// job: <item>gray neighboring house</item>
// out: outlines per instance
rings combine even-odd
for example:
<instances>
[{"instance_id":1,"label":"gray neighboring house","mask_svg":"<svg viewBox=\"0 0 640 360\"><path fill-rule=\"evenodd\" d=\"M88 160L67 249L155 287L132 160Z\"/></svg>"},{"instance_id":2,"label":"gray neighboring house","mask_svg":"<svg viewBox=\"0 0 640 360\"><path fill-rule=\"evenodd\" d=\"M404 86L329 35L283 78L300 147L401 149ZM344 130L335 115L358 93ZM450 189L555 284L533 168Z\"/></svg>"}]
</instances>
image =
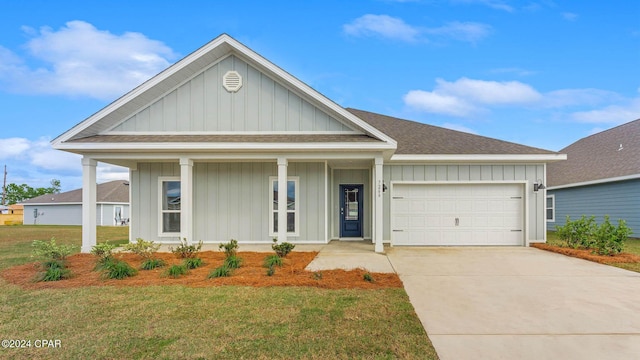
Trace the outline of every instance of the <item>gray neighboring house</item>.
<instances>
[{"instance_id":1,"label":"gray neighboring house","mask_svg":"<svg viewBox=\"0 0 640 360\"><path fill-rule=\"evenodd\" d=\"M21 203L24 207L24 225L30 225L34 224L41 225L82 225L82 188L56 194L47 194L30 199ZM96 225L106 226L127 225L130 217L129 198L129 182L124 180L116 180L97 185L96 210Z\"/></svg>"},{"instance_id":2,"label":"gray neighboring house","mask_svg":"<svg viewBox=\"0 0 640 360\"><path fill-rule=\"evenodd\" d=\"M581 139L560 151L568 155L567 161L549 164L547 169L548 177L548 185L546 199L548 229L553 230L556 225L563 225L568 215L574 220L584 215L595 216L599 224L605 215L609 215L612 222L617 223L618 219L624 219L634 232L634 236L640 236L640 119L639 119Z\"/></svg>"},{"instance_id":3,"label":"gray neighboring house","mask_svg":"<svg viewBox=\"0 0 640 360\"><path fill-rule=\"evenodd\" d=\"M53 148L83 155L83 251L88 252L96 242L95 188L96 166L99 161L129 168L132 193L130 239L140 238L173 245L181 239L218 243L236 239L241 243L270 243L273 238L294 243L327 243L332 240L368 240L378 253L384 251L383 245L498 245L523 246L546 240L544 193L534 185L546 182L546 163L565 159L564 154L353 109L345 109L228 35L221 35L53 140Z\"/></svg>"}]
</instances>

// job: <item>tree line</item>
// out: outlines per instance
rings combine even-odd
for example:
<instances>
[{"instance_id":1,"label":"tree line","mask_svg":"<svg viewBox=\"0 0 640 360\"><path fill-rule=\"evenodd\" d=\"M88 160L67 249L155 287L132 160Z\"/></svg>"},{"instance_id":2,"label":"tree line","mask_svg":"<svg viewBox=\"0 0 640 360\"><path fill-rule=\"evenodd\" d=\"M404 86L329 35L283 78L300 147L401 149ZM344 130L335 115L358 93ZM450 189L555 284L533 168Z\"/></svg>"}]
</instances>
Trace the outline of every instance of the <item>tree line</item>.
<instances>
[{"instance_id":1,"label":"tree line","mask_svg":"<svg viewBox=\"0 0 640 360\"><path fill-rule=\"evenodd\" d=\"M25 184L16 185L14 182L6 185L2 194L3 204L1 205L11 205L39 196L47 194L55 194L60 193L61 187L60 180L52 179L49 187L39 187L35 188Z\"/></svg>"}]
</instances>

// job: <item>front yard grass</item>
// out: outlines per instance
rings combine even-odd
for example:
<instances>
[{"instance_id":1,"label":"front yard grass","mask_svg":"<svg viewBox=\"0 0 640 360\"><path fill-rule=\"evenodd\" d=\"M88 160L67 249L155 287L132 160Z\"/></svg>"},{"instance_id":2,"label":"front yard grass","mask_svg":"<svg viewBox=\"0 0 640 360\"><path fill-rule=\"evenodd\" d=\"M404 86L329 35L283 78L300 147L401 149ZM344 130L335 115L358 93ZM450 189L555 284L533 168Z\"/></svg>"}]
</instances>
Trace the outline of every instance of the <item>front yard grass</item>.
<instances>
[{"instance_id":1,"label":"front yard grass","mask_svg":"<svg viewBox=\"0 0 640 360\"><path fill-rule=\"evenodd\" d=\"M623 252L626 253L635 255L640 257L640 238L629 238L625 243ZM607 265L615 266L621 268L637 272L640 272L640 261L636 262L607 262ZM561 240L554 231L547 231L547 244L552 245L558 247L567 247L565 241Z\"/></svg>"},{"instance_id":2,"label":"front yard grass","mask_svg":"<svg viewBox=\"0 0 640 360\"><path fill-rule=\"evenodd\" d=\"M347 289L343 290L330 290L306 287L270 287L264 288L225 286L195 288L178 285L131 287L89 287L61 289L26 290L0 279L0 332L3 338L31 340L32 348L0 349L0 358L32 359L47 358L84 358L171 359L175 358L210 359L432 359L438 358L403 289L393 288L374 290ZM32 239L47 240L54 235L60 244L71 243L80 246L80 227L13 227L0 227L0 269L32 261L30 257ZM126 228L98 228L100 241L121 242ZM60 340L61 348L35 348L35 339Z\"/></svg>"}]
</instances>

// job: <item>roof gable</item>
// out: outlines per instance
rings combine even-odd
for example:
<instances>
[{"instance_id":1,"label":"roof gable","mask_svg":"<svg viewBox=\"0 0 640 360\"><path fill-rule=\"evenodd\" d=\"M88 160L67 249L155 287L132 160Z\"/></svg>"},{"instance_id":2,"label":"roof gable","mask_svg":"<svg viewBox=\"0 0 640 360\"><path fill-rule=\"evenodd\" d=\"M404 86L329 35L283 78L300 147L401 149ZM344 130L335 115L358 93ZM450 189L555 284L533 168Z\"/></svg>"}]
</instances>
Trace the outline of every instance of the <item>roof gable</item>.
<instances>
[{"instance_id":1,"label":"roof gable","mask_svg":"<svg viewBox=\"0 0 640 360\"><path fill-rule=\"evenodd\" d=\"M367 135L383 141L391 146L395 146L394 140L355 116L231 37L223 34L77 125L54 140L53 147L60 148L62 143L99 135L134 133L156 134L165 132L204 133L209 132L338 132ZM227 70L236 70L244 78L242 87L236 92L228 93L223 87L221 81Z\"/></svg>"},{"instance_id":2,"label":"roof gable","mask_svg":"<svg viewBox=\"0 0 640 360\"><path fill-rule=\"evenodd\" d=\"M558 186L590 182L601 180L627 177L640 174L640 119L639 119L581 139L560 151L567 154L567 161L555 164L550 164L547 169L549 186Z\"/></svg>"}]
</instances>

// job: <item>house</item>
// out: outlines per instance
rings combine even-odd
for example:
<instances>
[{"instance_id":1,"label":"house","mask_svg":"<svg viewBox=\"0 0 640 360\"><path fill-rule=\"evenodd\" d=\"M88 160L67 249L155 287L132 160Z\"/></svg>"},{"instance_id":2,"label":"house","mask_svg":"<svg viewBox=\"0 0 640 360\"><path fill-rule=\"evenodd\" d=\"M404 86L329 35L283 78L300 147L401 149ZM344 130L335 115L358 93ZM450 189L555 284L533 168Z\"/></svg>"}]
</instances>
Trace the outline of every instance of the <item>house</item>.
<instances>
[{"instance_id":1,"label":"house","mask_svg":"<svg viewBox=\"0 0 640 360\"><path fill-rule=\"evenodd\" d=\"M7 225L22 224L23 220L23 206L19 204L7 205L9 206L0 205L0 225Z\"/></svg>"},{"instance_id":2,"label":"house","mask_svg":"<svg viewBox=\"0 0 640 360\"><path fill-rule=\"evenodd\" d=\"M45 194L22 202L24 209L24 224L32 225L82 225L83 189L76 189L71 191L54 194ZM129 217L129 181L116 180L105 183L94 185L96 192L94 207L95 225L108 226L127 225Z\"/></svg>"},{"instance_id":3,"label":"house","mask_svg":"<svg viewBox=\"0 0 640 360\"><path fill-rule=\"evenodd\" d=\"M595 216L598 223L602 221L605 215L609 215L612 222L623 219L636 235L640 234L640 119L597 133L579 140L560 151L567 154L568 161L549 164L548 168L547 211L548 228L554 229L556 225L564 225L568 215L574 220L583 216Z\"/></svg>"},{"instance_id":4,"label":"house","mask_svg":"<svg viewBox=\"0 0 640 360\"><path fill-rule=\"evenodd\" d=\"M52 147L82 155L84 200L83 215L83 251L88 251L95 242L95 177L97 161L130 168L131 194L131 237L172 244L183 238L188 241L221 242L236 239L241 243L269 243L274 238L295 243L326 243L332 240L366 239L381 253L385 242L394 245L526 245L545 241L544 193L532 191L536 182L545 182L545 163L565 159L563 154L353 109L345 109L225 33L56 138Z\"/></svg>"}]
</instances>

